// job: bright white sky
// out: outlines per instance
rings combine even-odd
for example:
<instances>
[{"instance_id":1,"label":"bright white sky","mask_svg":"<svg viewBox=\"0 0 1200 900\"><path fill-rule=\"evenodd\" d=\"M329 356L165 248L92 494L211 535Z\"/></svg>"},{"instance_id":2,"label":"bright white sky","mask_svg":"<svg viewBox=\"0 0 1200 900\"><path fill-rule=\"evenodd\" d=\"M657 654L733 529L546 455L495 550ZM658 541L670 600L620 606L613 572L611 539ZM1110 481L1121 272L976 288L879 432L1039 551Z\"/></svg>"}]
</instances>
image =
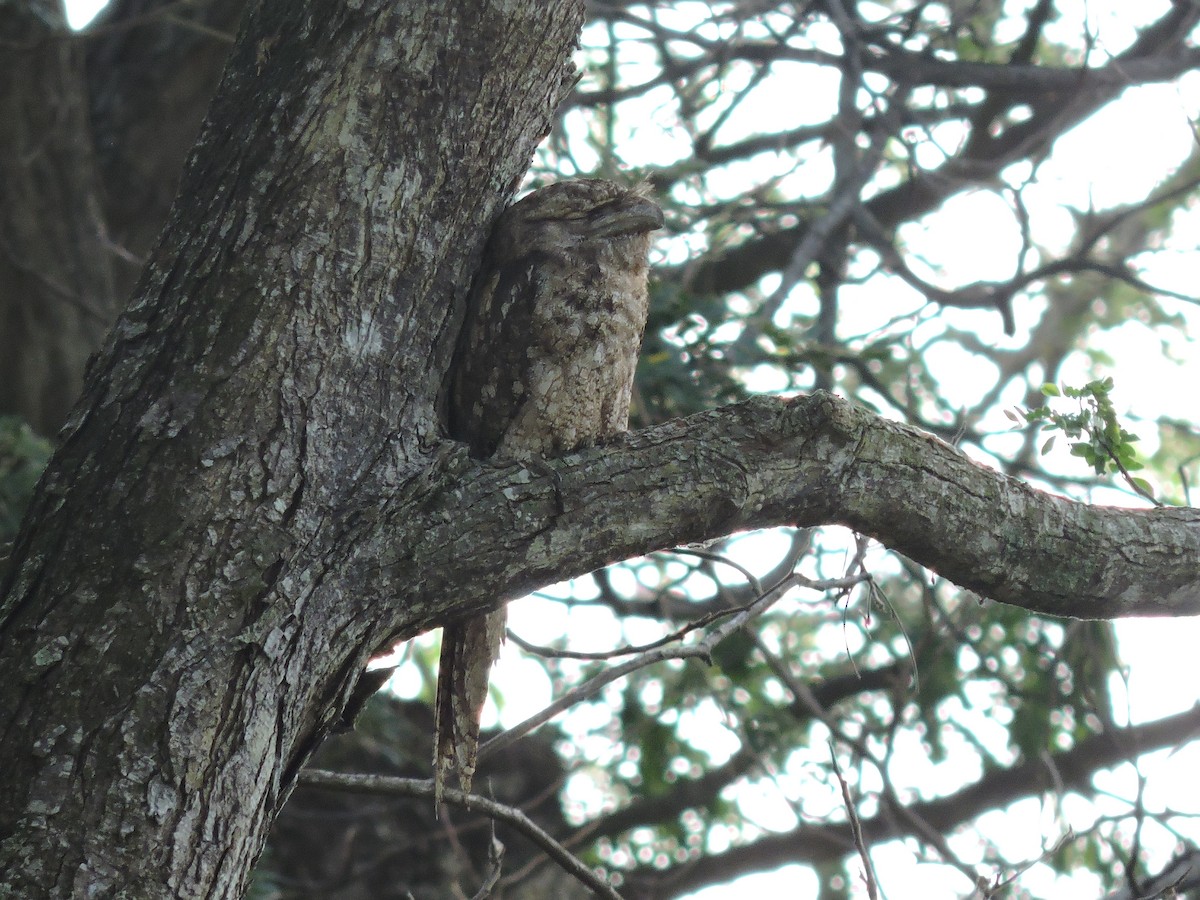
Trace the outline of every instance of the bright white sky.
<instances>
[{"instance_id":1,"label":"bright white sky","mask_svg":"<svg viewBox=\"0 0 1200 900\"><path fill-rule=\"evenodd\" d=\"M77 29L81 28L91 21L108 2L108 0L64 0L67 20L70 27Z\"/></svg>"},{"instance_id":2,"label":"bright white sky","mask_svg":"<svg viewBox=\"0 0 1200 900\"><path fill-rule=\"evenodd\" d=\"M1200 114L1200 74L1193 72L1178 85L1136 88L1065 136L1039 171L1038 186L1026 192L1040 244L1061 244L1071 221L1064 205L1101 208L1144 198L1160 176L1183 160L1197 140L1191 124ZM1126 620L1118 624L1121 653L1129 667L1128 685L1114 683L1116 721L1147 721L1188 709L1200 700L1200 685L1194 662L1200 641L1198 620ZM995 194L981 192L953 200L921 227L909 227L903 236L909 248L938 263L937 281L947 287L1011 274L1018 243L1010 212ZM1182 367L1165 359L1159 335L1133 322L1108 341L1119 402L1145 419L1166 411L1178 419L1200 420L1200 364L1195 344L1176 343ZM1034 859L1046 849L1042 842L1072 824L1085 829L1092 821L1093 811L1068 803L1056 811L1033 799L982 824L1016 858ZM510 626L531 642L549 644L568 630L586 633L596 649L621 639L609 617L577 609L568 615L560 604L532 599L512 604ZM880 846L872 856L889 899L968 896L969 889L962 877L917 863L901 845ZM1132 4L1118 0L1060 0L1060 28L1078 28L1085 10L1098 41L1096 53L1117 53L1132 37L1132 24L1161 15L1162 0ZM501 722L509 727L541 709L551 698L551 687L540 665L508 652L494 674L504 699ZM1172 241L1173 252L1156 254L1146 273L1148 282L1196 294L1197 249L1200 244L1200 210L1190 212ZM1142 774L1148 777L1145 800L1148 809L1181 804L1180 785L1196 785L1200 751L1193 748L1143 759ZM794 866L698 892L694 900L728 900L745 897L804 897L816 894L816 880L808 870ZM643 123L620 150L628 162L662 163L686 151L686 141L673 139L651 94ZM741 108L748 130L764 120L781 129L795 123L779 122L780 109L793 109L798 119L822 120L832 104L837 80L826 79L826 93L808 70L804 74L808 107L768 96L758 113L751 102ZM971 370L953 350L934 350L933 364L944 366L947 396L967 406L988 388L962 376ZM1029 889L1066 900L1095 897L1098 888L1084 876L1054 884L1048 872L1034 869L1020 882ZM778 796L761 792L744 803L752 818L766 827L786 829L794 822L793 809ZM1134 770L1127 766L1099 782L1119 798L1136 796ZM68 21L79 28L103 5L103 0L71 0ZM1200 311L1181 302L1177 310L1188 318L1191 341L1200 335ZM803 172L815 191L829 178L820 159ZM412 670L396 679L396 692L411 695L419 688L418 674ZM720 726L712 728L711 750L718 761L727 755ZM970 838L951 841L967 863L976 854ZM1032 325L1035 309L1017 309L1019 331ZM959 311L972 329L981 330L979 313ZM744 189L734 168L727 187L732 195ZM912 766L928 766L923 750L913 747ZM1169 855L1174 839L1159 833L1161 855ZM1080 464L1061 450L1061 466L1070 472ZM1017 165L1007 175L1013 184L1024 177L1027 170ZM1127 496L1114 493L1110 503L1128 504ZM952 147L957 139L951 128L943 137ZM1002 347L1008 339L996 329L995 344ZM948 787L956 776L938 773ZM1192 806L1200 814L1200 796Z\"/></svg>"}]
</instances>

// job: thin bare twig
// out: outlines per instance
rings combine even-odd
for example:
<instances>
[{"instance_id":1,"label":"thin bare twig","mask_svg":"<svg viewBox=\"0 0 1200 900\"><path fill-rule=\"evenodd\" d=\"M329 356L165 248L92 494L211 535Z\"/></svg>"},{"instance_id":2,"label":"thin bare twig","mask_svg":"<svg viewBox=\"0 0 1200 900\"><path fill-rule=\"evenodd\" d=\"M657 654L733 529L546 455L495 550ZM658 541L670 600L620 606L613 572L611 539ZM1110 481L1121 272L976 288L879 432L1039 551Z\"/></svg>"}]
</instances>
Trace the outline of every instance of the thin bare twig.
<instances>
[{"instance_id":1,"label":"thin bare twig","mask_svg":"<svg viewBox=\"0 0 1200 900\"><path fill-rule=\"evenodd\" d=\"M864 865L864 876L869 897L873 900L878 900L878 888L873 867L863 835L860 821L846 781L841 771L833 744L829 743L829 748L833 769L840 786L844 805L846 809L852 831L854 843Z\"/></svg>"},{"instance_id":2,"label":"thin bare twig","mask_svg":"<svg viewBox=\"0 0 1200 900\"><path fill-rule=\"evenodd\" d=\"M739 607L711 612L654 641L640 645L627 645L606 651L575 651L558 649L532 644L510 630L506 631L506 637L526 652L545 658L575 659L589 661L600 661L622 656L644 653L666 645L674 643L692 632L703 628L714 621L735 614L746 607Z\"/></svg>"},{"instance_id":3,"label":"thin bare twig","mask_svg":"<svg viewBox=\"0 0 1200 900\"><path fill-rule=\"evenodd\" d=\"M505 849L503 843L499 841L495 834L495 823L492 819L492 832L489 844L489 869L479 889L471 900L485 900L492 896L492 892L501 877L503 870L502 866Z\"/></svg>"},{"instance_id":4,"label":"thin bare twig","mask_svg":"<svg viewBox=\"0 0 1200 900\"><path fill-rule=\"evenodd\" d=\"M564 848L557 840L527 817L522 811L482 796L444 787L441 801L481 812L494 819L503 821L515 828L541 849L562 868L598 895L613 900L622 900L621 896L605 879ZM348 792L434 799L434 787L432 779L412 779L370 774L349 774L317 769L305 769L298 776L299 783L315 787L336 789Z\"/></svg>"},{"instance_id":5,"label":"thin bare twig","mask_svg":"<svg viewBox=\"0 0 1200 900\"><path fill-rule=\"evenodd\" d=\"M487 742L479 749L479 760L483 759L505 748L552 719L561 712L594 695L605 686L639 669L669 660L698 658L711 665L711 654L716 645L768 609L792 584L790 577L735 614L696 643L683 646L663 647L651 651L601 673L584 683L568 691L538 713Z\"/></svg>"}]
</instances>

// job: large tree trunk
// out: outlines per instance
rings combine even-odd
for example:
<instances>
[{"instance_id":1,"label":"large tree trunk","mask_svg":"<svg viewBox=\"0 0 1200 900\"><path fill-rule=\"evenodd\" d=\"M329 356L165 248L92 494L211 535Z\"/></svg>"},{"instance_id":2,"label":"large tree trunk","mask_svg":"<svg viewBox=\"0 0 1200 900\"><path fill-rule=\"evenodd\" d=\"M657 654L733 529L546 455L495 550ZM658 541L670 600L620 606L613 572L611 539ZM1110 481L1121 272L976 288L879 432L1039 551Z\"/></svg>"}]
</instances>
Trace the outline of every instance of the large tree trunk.
<instances>
[{"instance_id":1,"label":"large tree trunk","mask_svg":"<svg viewBox=\"0 0 1200 900\"><path fill-rule=\"evenodd\" d=\"M368 655L391 635L417 633L446 610L398 599L422 576L408 567L414 537L382 533L372 512L387 496L410 505L424 494L422 453L438 440L437 397L457 329L460 305L491 220L520 177L570 80L568 55L582 21L581 4L528 2L262 4L249 14L162 239L98 360L30 511L31 528L17 541L2 622L5 723L0 748L5 763L0 894L237 897L298 767L338 710Z\"/></svg>"}]
</instances>

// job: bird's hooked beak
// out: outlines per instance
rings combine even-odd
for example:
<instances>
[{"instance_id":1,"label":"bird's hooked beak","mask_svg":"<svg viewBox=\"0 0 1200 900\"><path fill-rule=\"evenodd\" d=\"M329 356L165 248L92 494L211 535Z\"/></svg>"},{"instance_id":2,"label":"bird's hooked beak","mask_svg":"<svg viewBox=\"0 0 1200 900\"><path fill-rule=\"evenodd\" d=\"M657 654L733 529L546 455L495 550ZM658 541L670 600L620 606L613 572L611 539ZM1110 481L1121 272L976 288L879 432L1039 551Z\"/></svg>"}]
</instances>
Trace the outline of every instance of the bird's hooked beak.
<instances>
[{"instance_id":1,"label":"bird's hooked beak","mask_svg":"<svg viewBox=\"0 0 1200 900\"><path fill-rule=\"evenodd\" d=\"M589 217L589 236L603 238L646 233L662 228L664 224L664 217L661 208L653 201L634 192L597 207Z\"/></svg>"}]
</instances>

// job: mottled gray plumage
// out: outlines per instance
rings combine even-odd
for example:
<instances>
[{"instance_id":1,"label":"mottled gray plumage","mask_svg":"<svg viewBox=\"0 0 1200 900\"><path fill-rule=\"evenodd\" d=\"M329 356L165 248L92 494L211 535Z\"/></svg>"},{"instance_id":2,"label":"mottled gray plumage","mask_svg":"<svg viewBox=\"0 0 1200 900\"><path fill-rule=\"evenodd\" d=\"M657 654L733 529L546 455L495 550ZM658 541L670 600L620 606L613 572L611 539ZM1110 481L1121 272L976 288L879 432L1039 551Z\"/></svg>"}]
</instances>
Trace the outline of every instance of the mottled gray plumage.
<instances>
[{"instance_id":1,"label":"mottled gray plumage","mask_svg":"<svg viewBox=\"0 0 1200 900\"><path fill-rule=\"evenodd\" d=\"M456 356L448 413L452 435L468 443L474 457L529 461L568 453L626 429L634 374L647 315L647 256L651 232L664 224L660 208L642 192L603 179L563 182L540 189L506 210L496 223L471 298ZM444 628L438 681L435 774L438 798L448 773L455 771L464 790L470 790L478 744L479 718L486 695L490 669L503 638L506 615L504 609Z\"/></svg>"}]
</instances>

